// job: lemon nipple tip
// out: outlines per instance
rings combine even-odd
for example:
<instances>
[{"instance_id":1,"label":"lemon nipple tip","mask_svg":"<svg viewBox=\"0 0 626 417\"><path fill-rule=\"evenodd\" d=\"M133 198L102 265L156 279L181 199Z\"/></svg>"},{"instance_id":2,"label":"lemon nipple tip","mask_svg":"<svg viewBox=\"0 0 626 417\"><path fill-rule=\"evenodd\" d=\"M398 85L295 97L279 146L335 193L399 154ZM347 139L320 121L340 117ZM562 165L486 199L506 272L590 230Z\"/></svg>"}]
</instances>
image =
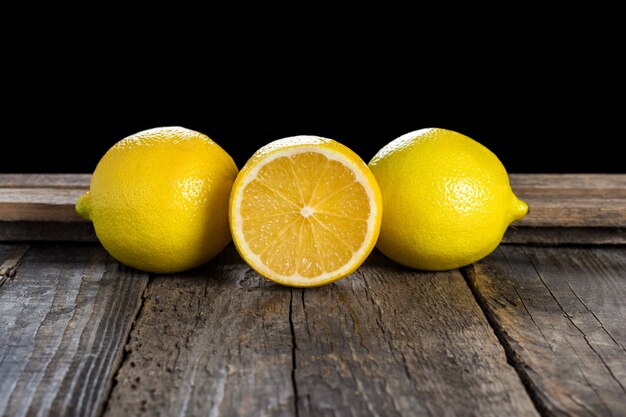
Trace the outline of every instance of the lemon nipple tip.
<instances>
[{"instance_id":1,"label":"lemon nipple tip","mask_svg":"<svg viewBox=\"0 0 626 417\"><path fill-rule=\"evenodd\" d=\"M528 204L525 202L515 197L514 199L513 214L514 220L519 220L521 219L528 214L529 210Z\"/></svg>"},{"instance_id":2,"label":"lemon nipple tip","mask_svg":"<svg viewBox=\"0 0 626 417\"><path fill-rule=\"evenodd\" d=\"M91 196L88 190L87 192L81 195L77 200L75 206L76 213L86 220L91 220L90 216L91 214Z\"/></svg>"}]
</instances>

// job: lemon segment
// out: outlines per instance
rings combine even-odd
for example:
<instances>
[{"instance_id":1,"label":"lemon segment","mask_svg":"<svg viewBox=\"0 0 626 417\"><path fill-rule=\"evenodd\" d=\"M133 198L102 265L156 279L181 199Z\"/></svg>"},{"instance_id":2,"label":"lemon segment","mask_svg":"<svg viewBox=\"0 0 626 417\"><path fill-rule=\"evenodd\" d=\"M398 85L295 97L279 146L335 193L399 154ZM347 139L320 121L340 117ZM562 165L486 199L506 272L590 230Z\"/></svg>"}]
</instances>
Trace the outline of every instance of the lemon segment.
<instances>
[{"instance_id":1,"label":"lemon segment","mask_svg":"<svg viewBox=\"0 0 626 417\"><path fill-rule=\"evenodd\" d=\"M262 148L248 161L235 181L231 195L230 208L231 229L234 242L243 259L260 274L271 280L286 285L301 287L320 286L337 280L353 272L365 259L374 247L379 231L382 212L381 197L376 181L364 162L348 148L332 140L311 136L300 136L276 141Z\"/></svg>"}]
</instances>

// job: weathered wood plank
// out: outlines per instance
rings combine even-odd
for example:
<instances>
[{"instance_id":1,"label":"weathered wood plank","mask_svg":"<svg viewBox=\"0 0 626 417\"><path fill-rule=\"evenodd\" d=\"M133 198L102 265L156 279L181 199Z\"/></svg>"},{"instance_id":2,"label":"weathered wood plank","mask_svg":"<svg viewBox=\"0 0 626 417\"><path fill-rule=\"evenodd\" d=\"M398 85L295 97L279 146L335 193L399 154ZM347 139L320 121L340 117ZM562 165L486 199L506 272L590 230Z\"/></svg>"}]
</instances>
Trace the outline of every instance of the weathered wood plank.
<instances>
[{"instance_id":1,"label":"weathered wood plank","mask_svg":"<svg viewBox=\"0 0 626 417\"><path fill-rule=\"evenodd\" d=\"M532 244L549 244L553 245L578 243L597 244L626 244L626 174L510 174L511 185L517 195L529 204L529 214L522 220L515 222L506 232L502 242L509 243Z\"/></svg>"},{"instance_id":2,"label":"weathered wood plank","mask_svg":"<svg viewBox=\"0 0 626 417\"><path fill-rule=\"evenodd\" d=\"M527 416L538 415L513 368L508 365L504 352L459 271L425 273L407 269L391 262L377 252L354 275L335 284L315 290L295 291L293 302L293 324L295 336L295 379L297 388L299 416L481 416Z\"/></svg>"},{"instance_id":3,"label":"weathered wood plank","mask_svg":"<svg viewBox=\"0 0 626 417\"><path fill-rule=\"evenodd\" d=\"M626 248L543 248L503 246L484 260L467 268L468 280L508 350L514 364L533 393L544 415L626 416L626 268Z\"/></svg>"},{"instance_id":4,"label":"weathered wood plank","mask_svg":"<svg viewBox=\"0 0 626 417\"><path fill-rule=\"evenodd\" d=\"M236 254L234 248L230 247L210 265L188 273L154 279L147 290L145 306L132 332L126 359L120 371L105 416L131 415L224 416L252 415L259 416L347 416L508 415L538 416L514 369L507 364L505 354L459 272L428 274L401 268L377 253L354 275L333 285L307 290L291 289L272 284L251 271Z\"/></svg>"},{"instance_id":5,"label":"weathered wood plank","mask_svg":"<svg viewBox=\"0 0 626 417\"><path fill-rule=\"evenodd\" d=\"M86 191L89 187L91 178L91 174L0 174L0 188L82 188Z\"/></svg>"},{"instance_id":6,"label":"weathered wood plank","mask_svg":"<svg viewBox=\"0 0 626 417\"><path fill-rule=\"evenodd\" d=\"M105 415L110 417L150 415L179 416L295 416L291 375L292 367L292 338L289 322L291 289L273 284L254 273L245 265L233 247L229 247L215 260L201 268L174 276L160 276L153 279L146 293L144 308L132 331L126 359L120 370Z\"/></svg>"},{"instance_id":7,"label":"weathered wood plank","mask_svg":"<svg viewBox=\"0 0 626 417\"><path fill-rule=\"evenodd\" d=\"M623 174L578 174L574 173L564 174L526 174L510 173L509 177L511 185L514 189L547 190L584 190L606 189L623 190L626 186L626 176Z\"/></svg>"},{"instance_id":8,"label":"weathered wood plank","mask_svg":"<svg viewBox=\"0 0 626 417\"><path fill-rule=\"evenodd\" d=\"M0 190L0 220L5 221L20 221L85 222L75 211L74 206L78 197L85 192L83 189L65 188L6 188Z\"/></svg>"},{"instance_id":9,"label":"weathered wood plank","mask_svg":"<svg viewBox=\"0 0 626 417\"><path fill-rule=\"evenodd\" d=\"M619 229L626 228L626 175L568 174L510 174L510 181L514 192L529 205L529 215L514 223L505 236L505 242L520 243L571 243L572 230L584 230L584 234L576 236L583 239L578 243L626 243L626 237Z\"/></svg>"},{"instance_id":10,"label":"weathered wood plank","mask_svg":"<svg viewBox=\"0 0 626 417\"><path fill-rule=\"evenodd\" d=\"M124 344L137 311L141 304L141 295L147 284L148 276L121 266L115 262L97 245L67 245L61 246L38 244L28 251L12 280L7 281L0 290L0 328L4 329L0 343L0 416L99 416L108 395L114 375L121 361Z\"/></svg>"},{"instance_id":11,"label":"weathered wood plank","mask_svg":"<svg viewBox=\"0 0 626 417\"><path fill-rule=\"evenodd\" d=\"M586 227L590 228L597 227L626 227L626 198L620 199L606 199L586 198L567 199L557 196L550 198L524 198L530 209L527 216L515 223L517 227Z\"/></svg>"},{"instance_id":12,"label":"weathered wood plank","mask_svg":"<svg viewBox=\"0 0 626 417\"><path fill-rule=\"evenodd\" d=\"M525 218L515 223L506 233L504 241L514 243L531 243L548 244L571 243L574 234L583 240L578 243L626 243L626 236L622 231L626 226L626 174L510 174L511 184L517 195L529 204L530 212ZM79 195L88 188L90 175L84 174L0 174L0 240L70 240L74 238L83 241L95 240L93 232L84 226L85 221L74 212L74 204ZM48 223L58 226L48 228L40 226ZM62 230L57 224L66 223ZM582 230L581 234L571 232Z\"/></svg>"},{"instance_id":13,"label":"weathered wood plank","mask_svg":"<svg viewBox=\"0 0 626 417\"><path fill-rule=\"evenodd\" d=\"M0 174L0 241L75 241L88 242L97 241L92 225L81 218L75 213L74 206L76 199L89 188L91 174Z\"/></svg>"}]
</instances>

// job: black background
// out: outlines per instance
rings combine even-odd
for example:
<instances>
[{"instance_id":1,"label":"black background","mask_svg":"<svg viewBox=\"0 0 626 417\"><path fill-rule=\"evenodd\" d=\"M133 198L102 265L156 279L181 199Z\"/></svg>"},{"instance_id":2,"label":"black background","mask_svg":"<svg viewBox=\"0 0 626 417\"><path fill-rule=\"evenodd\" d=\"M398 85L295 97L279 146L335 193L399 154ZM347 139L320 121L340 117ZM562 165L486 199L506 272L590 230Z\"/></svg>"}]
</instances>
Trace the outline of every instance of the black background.
<instances>
[{"instance_id":1,"label":"black background","mask_svg":"<svg viewBox=\"0 0 626 417\"><path fill-rule=\"evenodd\" d=\"M619 173L626 172L624 153L621 149L622 136L615 121L589 118L542 116L495 117L489 113L465 113L443 112L433 115L398 116L366 115L347 119L318 117L309 114L304 117L278 117L274 114L264 116L257 112L251 117L240 116L240 120L222 119L214 115L179 111L164 111L152 113L132 112L87 117L76 119L74 113L47 119L38 124L13 121L11 133L5 131L4 149L9 149L2 158L1 172L92 173L100 157L117 141L138 131L159 126L180 125L207 134L230 154L240 168L256 149L273 140L300 134L317 135L332 138L350 147L367 162L382 146L402 134L425 127L441 127L457 131L471 137L491 149L501 160L509 172L578 172Z\"/></svg>"},{"instance_id":2,"label":"black background","mask_svg":"<svg viewBox=\"0 0 626 417\"><path fill-rule=\"evenodd\" d=\"M364 97L305 99L294 94L286 100L269 94L241 96L241 101L210 103L201 100L193 102L176 95L150 97L140 94L134 99L132 92L121 93L115 97L83 95L70 97L64 102L55 101L62 92L57 91L25 103L14 110L4 127L1 172L91 173L102 155L118 140L142 130L160 126L179 125L205 133L224 148L240 168L256 149L273 140L289 136L304 134L328 137L348 145L367 162L382 146L402 134L426 127L442 127L462 133L485 145L498 156L509 172L578 172L619 173L626 172L622 146L623 132L615 112L599 112L595 109L561 97L556 101L544 96L545 102L529 101L529 95L521 96L521 102L505 97L482 97L482 103L473 96L449 97L449 103L428 102L425 98L415 104L401 94L396 99Z\"/></svg>"},{"instance_id":3,"label":"black background","mask_svg":"<svg viewBox=\"0 0 626 417\"><path fill-rule=\"evenodd\" d=\"M51 19L52 28L24 46L13 36L5 44L0 117L0 172L92 172L101 156L117 141L142 129L177 124L206 133L232 155L240 168L256 149L272 140L291 135L312 134L333 138L349 146L367 162L381 146L403 133L426 127L443 127L463 133L486 145L500 158L509 172L626 172L624 157L624 72L619 13L608 9L568 8L565 19L561 10L516 9L515 19L506 13L484 25L462 13L458 28L440 16L429 16L436 30L416 22L414 13L407 13L405 25L391 18L388 30L379 26L378 8L373 19L335 18L324 17L307 27L299 14L277 26L248 12L258 26L239 41L230 36L242 29L242 22L226 31L209 32L214 24L197 25L196 37L185 19L180 22L185 28L183 36L198 41L198 45L175 39L175 30L164 30L163 22L171 20L132 19L129 25L108 25L101 37L87 38L88 29L61 31L57 20ZM109 29L132 27L142 21L149 27L135 36L122 36L120 42L113 42ZM345 20L362 25L359 30L345 30ZM447 31L453 29L448 41L437 43ZM325 33L335 26L344 36ZM93 20L86 19L84 26L93 26Z\"/></svg>"},{"instance_id":4,"label":"black background","mask_svg":"<svg viewBox=\"0 0 626 417\"><path fill-rule=\"evenodd\" d=\"M447 90L441 90L442 81L429 83L417 77L408 81L406 76L396 83L388 76L380 79L376 85L368 83L369 78L351 80L337 79L327 85L313 78L273 80L226 77L201 86L195 81L177 84L142 79L141 88L127 78L123 84L99 83L101 78L75 79L47 77L38 81L19 84L4 100L0 172L49 173L92 173L103 154L115 143L128 135L153 127L179 125L207 134L233 157L240 169L256 149L275 139L302 134L328 137L348 145L367 162L386 143L407 132L428 127L447 128L467 135L491 149L511 173L537 172L624 173L626 169L623 147L623 115L616 96L616 85L596 74L588 83L574 85L558 76L564 72L559 71L546 78L535 79L520 83L518 78L493 81L488 85L477 79L464 79L451 86L449 79L445 80Z\"/></svg>"}]
</instances>

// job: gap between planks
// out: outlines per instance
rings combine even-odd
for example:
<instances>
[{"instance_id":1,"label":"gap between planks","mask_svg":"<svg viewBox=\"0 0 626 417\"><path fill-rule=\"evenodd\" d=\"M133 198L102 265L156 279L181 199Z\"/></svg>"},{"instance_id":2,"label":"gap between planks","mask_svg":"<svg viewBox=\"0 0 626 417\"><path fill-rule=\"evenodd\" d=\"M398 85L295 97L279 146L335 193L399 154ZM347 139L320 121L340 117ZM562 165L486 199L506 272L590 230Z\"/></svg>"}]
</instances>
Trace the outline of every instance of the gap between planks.
<instances>
[{"instance_id":1,"label":"gap between planks","mask_svg":"<svg viewBox=\"0 0 626 417\"><path fill-rule=\"evenodd\" d=\"M120 360L112 370L111 385L106 397L103 401L100 411L96 417L102 417L106 411L113 392L117 388L119 373L123 365L127 362L130 352L129 348L132 335L132 333L140 317L144 310L146 302L146 294L154 277L153 274L148 274L145 286L142 292L140 301L138 304L136 313L132 321L124 344L122 350L122 354Z\"/></svg>"}]
</instances>

